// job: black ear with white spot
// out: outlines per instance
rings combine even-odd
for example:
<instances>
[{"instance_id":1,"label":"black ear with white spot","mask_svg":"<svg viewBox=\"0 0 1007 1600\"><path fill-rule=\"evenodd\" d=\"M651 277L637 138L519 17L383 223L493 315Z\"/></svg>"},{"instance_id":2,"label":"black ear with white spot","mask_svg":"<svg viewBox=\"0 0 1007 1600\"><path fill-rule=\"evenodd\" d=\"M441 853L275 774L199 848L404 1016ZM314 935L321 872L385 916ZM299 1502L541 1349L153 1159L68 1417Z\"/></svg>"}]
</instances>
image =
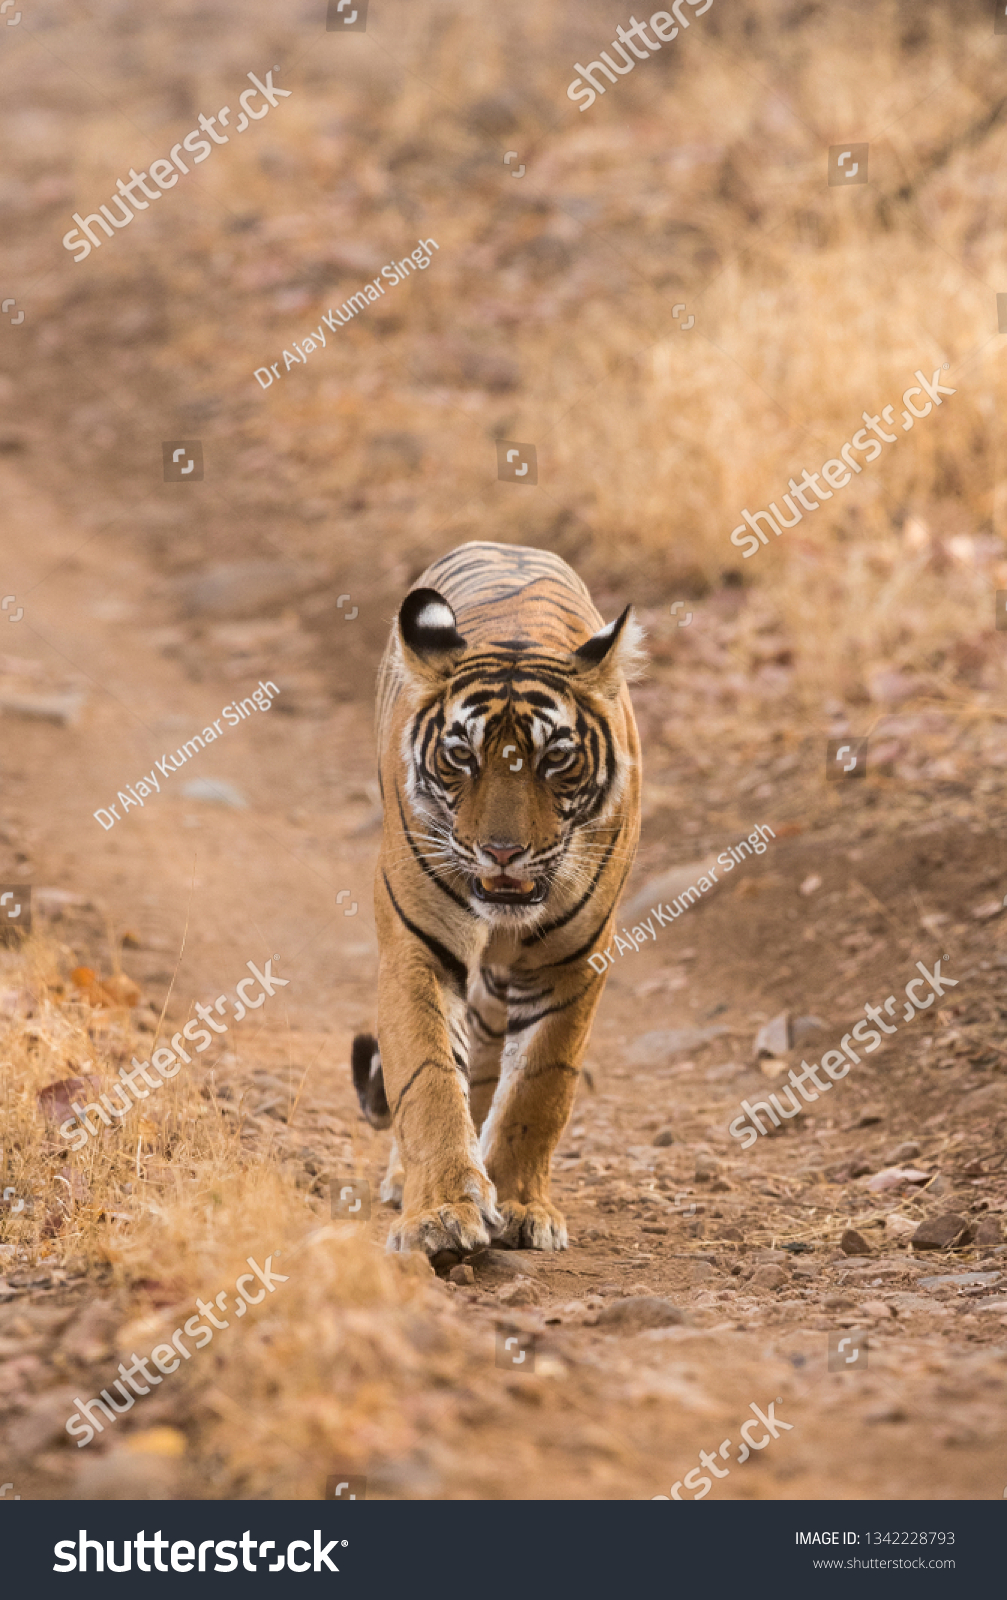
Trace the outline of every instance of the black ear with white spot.
<instances>
[{"instance_id":1,"label":"black ear with white spot","mask_svg":"<svg viewBox=\"0 0 1007 1600\"><path fill-rule=\"evenodd\" d=\"M441 657L466 649L466 642L457 629L456 619L452 608L439 592L428 588L421 588L411 592L404 601L399 613L399 627L404 648L423 664L437 666Z\"/></svg>"},{"instance_id":2,"label":"black ear with white spot","mask_svg":"<svg viewBox=\"0 0 1007 1600\"><path fill-rule=\"evenodd\" d=\"M632 607L628 605L619 617L599 630L573 652L572 661L579 674L607 693L617 692L623 680L630 680L640 675L646 659L642 646L643 630L632 615Z\"/></svg>"}]
</instances>

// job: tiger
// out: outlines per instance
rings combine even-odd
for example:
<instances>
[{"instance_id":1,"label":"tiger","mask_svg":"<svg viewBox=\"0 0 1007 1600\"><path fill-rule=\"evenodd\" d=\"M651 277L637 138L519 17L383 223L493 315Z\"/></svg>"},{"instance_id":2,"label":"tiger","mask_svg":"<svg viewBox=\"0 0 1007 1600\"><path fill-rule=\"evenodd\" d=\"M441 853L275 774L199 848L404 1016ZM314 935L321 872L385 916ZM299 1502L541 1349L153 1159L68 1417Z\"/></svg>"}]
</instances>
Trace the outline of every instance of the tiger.
<instances>
[{"instance_id":1,"label":"tiger","mask_svg":"<svg viewBox=\"0 0 1007 1600\"><path fill-rule=\"evenodd\" d=\"M566 1218L550 1197L551 1158L570 1114L604 975L588 958L611 942L616 906L634 860L640 829L641 753L628 685L643 670L642 630L630 606L605 625L583 581L560 556L543 549L474 540L441 557L417 579L398 611L379 670L376 721L383 831L374 889L379 955L377 1035L358 1034L351 1047L351 1074L362 1111L374 1128L393 1128L394 1140L380 1199L402 1211L388 1234L387 1249L457 1260L490 1244L547 1251L568 1248Z\"/></svg>"}]
</instances>

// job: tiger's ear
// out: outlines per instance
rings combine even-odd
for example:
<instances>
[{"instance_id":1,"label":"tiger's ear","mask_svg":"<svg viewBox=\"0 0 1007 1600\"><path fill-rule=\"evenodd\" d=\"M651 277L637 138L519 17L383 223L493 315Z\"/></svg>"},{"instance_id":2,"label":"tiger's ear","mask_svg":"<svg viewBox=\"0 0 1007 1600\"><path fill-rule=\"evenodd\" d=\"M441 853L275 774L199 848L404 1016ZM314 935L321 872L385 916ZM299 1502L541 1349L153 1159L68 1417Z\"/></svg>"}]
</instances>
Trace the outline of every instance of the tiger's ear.
<instances>
[{"instance_id":1,"label":"tiger's ear","mask_svg":"<svg viewBox=\"0 0 1007 1600\"><path fill-rule=\"evenodd\" d=\"M571 659L578 676L589 686L609 696L617 695L624 681L631 681L641 675L647 658L642 648L643 630L632 615L632 607L628 605L620 616L594 634L572 654Z\"/></svg>"},{"instance_id":2,"label":"tiger's ear","mask_svg":"<svg viewBox=\"0 0 1007 1600\"><path fill-rule=\"evenodd\" d=\"M430 588L421 588L410 592L401 606L398 618L399 633L404 660L409 666L425 675L442 675L451 669L458 654L466 648L466 640L458 633L455 615L451 607L440 593Z\"/></svg>"}]
</instances>

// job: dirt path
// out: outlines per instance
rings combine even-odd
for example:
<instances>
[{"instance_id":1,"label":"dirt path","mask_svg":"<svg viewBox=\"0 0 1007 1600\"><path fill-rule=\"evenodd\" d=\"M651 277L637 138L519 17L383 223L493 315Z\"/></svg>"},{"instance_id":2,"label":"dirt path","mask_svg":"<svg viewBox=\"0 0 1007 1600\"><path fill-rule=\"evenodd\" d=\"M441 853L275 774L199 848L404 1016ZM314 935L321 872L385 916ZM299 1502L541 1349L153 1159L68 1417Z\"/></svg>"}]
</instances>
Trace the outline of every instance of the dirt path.
<instances>
[{"instance_id":1,"label":"dirt path","mask_svg":"<svg viewBox=\"0 0 1007 1600\"><path fill-rule=\"evenodd\" d=\"M589 1053L590 1071L556 1162L556 1191L566 1208L574 1247L562 1257L491 1251L428 1288L425 1317L465 1353L459 1375L424 1394L403 1456L378 1428L353 1456L375 1496L646 1497L663 1494L724 1443L711 1493L721 1497L1000 1498L1007 1475L1003 1420L1007 1365L1003 1154L1007 1101L1001 1044L1007 950L997 917L971 913L1001 889L1002 827L984 816L981 797L935 786L928 806L876 807L876 790L841 797L776 746L760 788L744 796L743 746L724 750L720 771L693 774L662 738L654 709L688 690L689 661L657 649L656 680L639 694L648 758L648 824L632 897L662 872L727 847L764 821L777 837L711 896L613 971ZM358 1120L345 1067L351 1032L372 1022L375 963L368 885L376 847L368 695L333 703L296 609L273 606L269 617L180 624L164 582L138 559L124 567L107 538L76 539L53 505L5 468L3 486L25 619L5 630L6 689L19 680L35 696L81 687L87 696L75 726L4 718L5 880L71 891L87 903L39 921L80 960L109 971L111 952L159 1008L189 923L168 1017L234 983L248 961L272 958L291 984L260 1030L220 1065L217 1084L249 1097L268 1150L324 1218L331 1189L365 1176L376 1196L388 1145ZM0 1321L6 1352L31 1357L24 1386L10 1397L6 1448L25 1494L116 1493L58 1444L63 1420L38 1427L59 1363L60 1304L76 1310L107 1291L86 1280L64 1285L42 1273L7 1288ZM764 1100L784 1069L835 1045L857 1017L939 960L959 986L830 1090L830 1100L746 1151L726 1131L742 1100ZM104 833L91 814L262 680L278 684L276 702L200 752L152 798ZM952 1213L983 1235L961 1249L913 1255L888 1215L918 1219ZM799 1021L796 1047L761 1065L753 1050L757 1028L782 1010ZM740 1463L742 1422L771 1405L787 1427ZM828 1371L829 1338L870 1336L868 1369ZM184 797L191 777L229 783L248 800L243 809ZM871 1177L889 1165L915 1168L928 1178L872 1192ZM302 1492L318 1494L333 1462L307 1451ZM493 1361L497 1335L521 1339L514 1371ZM391 1214L375 1202L366 1235L379 1253ZM927 1286L922 1280L969 1270L990 1275L974 1285ZM868 1241L869 1260L838 1249L850 1224ZM723 618L697 604L697 627L715 639ZM199 1430L180 1486L198 1482ZM952 721L942 736L970 758Z\"/></svg>"}]
</instances>

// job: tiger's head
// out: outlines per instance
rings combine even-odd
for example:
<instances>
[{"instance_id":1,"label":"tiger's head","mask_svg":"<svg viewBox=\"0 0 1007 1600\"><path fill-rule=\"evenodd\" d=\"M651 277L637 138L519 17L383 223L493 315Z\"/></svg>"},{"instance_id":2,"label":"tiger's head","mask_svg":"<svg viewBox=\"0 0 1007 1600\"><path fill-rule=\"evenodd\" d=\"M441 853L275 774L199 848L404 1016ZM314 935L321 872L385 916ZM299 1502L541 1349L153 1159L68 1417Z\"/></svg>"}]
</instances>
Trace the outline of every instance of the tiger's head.
<instances>
[{"instance_id":1,"label":"tiger's head","mask_svg":"<svg viewBox=\"0 0 1007 1600\"><path fill-rule=\"evenodd\" d=\"M629 609L572 651L542 649L533 639L510 638L472 647L463 637L450 604L434 589L418 589L407 595L398 618L400 672L414 698L402 745L408 800L426 824L416 841L429 867L466 899L485 921L533 926L553 892L585 890L602 859L601 835L619 807L633 763L620 696L627 677L637 675L642 634Z\"/></svg>"}]
</instances>

